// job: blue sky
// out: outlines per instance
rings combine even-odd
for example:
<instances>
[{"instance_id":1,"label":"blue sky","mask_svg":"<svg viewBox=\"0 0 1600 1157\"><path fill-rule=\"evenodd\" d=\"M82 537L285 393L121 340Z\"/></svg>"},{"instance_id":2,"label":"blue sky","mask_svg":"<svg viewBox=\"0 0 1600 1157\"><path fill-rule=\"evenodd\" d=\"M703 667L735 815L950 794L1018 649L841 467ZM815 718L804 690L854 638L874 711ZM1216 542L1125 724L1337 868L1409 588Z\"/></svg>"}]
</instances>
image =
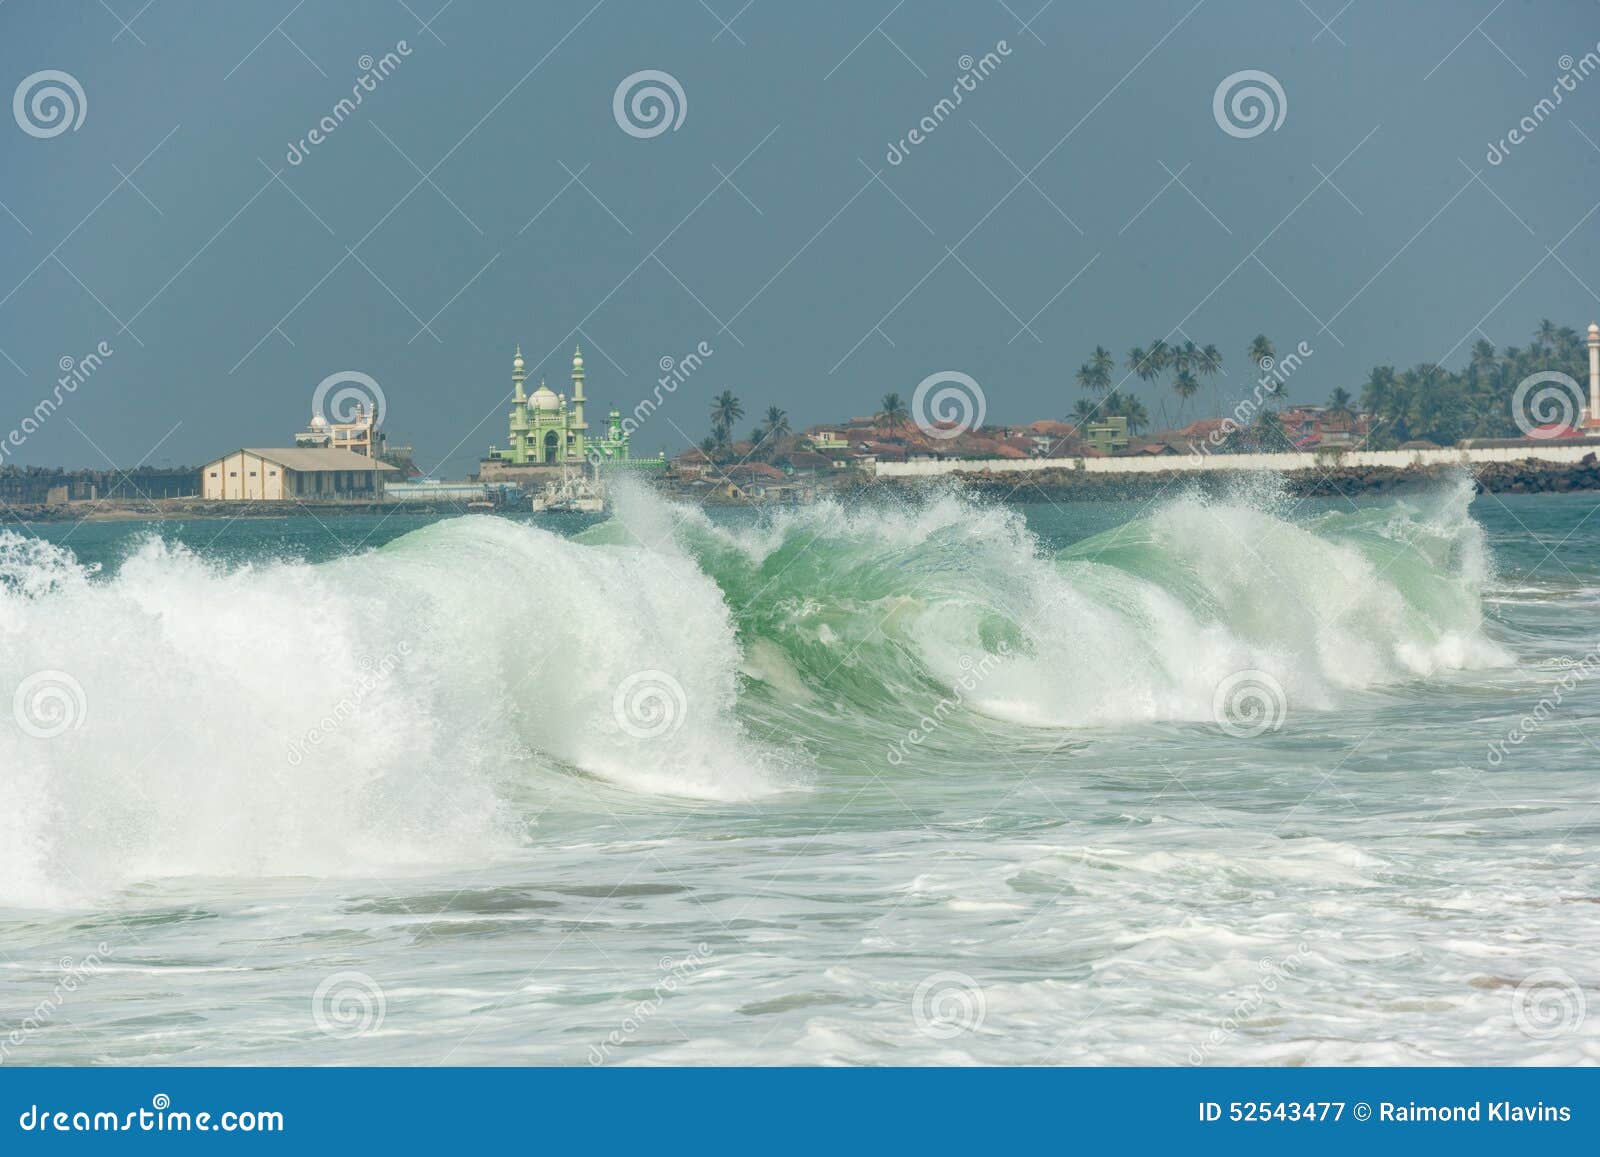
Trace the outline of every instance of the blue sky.
<instances>
[{"instance_id":1,"label":"blue sky","mask_svg":"<svg viewBox=\"0 0 1600 1157\"><path fill-rule=\"evenodd\" d=\"M1595 3L1178 0L1172 3L917 2L496 3L467 0L274 0L213 5L175 0L9 0L0 6L0 69L8 92L42 69L69 73L84 93L81 125L46 137L5 120L0 141L0 431L13 428L53 388L61 363L107 343L115 353L6 459L24 464L197 463L238 445L281 445L308 416L316 384L340 370L365 372L383 387L391 436L414 443L422 467L461 476L503 431L513 345L560 390L575 341L586 346L591 401L628 407L653 391L661 363L707 343L714 352L636 436L641 448L675 451L704 434L709 397L732 388L753 416L776 402L800 425L864 412L940 370L968 373L982 385L991 422L1063 416L1079 395L1071 375L1098 342L1119 355L1155 336L1217 344L1228 368L1198 412L1247 393L1243 349L1256 332L1314 349L1290 390L1307 401L1360 383L1373 363L1464 362L1473 340L1522 345L1542 315L1577 327L1600 315L1600 75L1583 80L1495 165L1485 156L1600 39ZM1250 137L1223 131L1212 103L1223 78L1247 69L1270 73L1283 92L1282 124ZM613 115L618 84L643 69L669 73L683 92L680 124L653 136L630 134ZM295 165L285 155L355 87L366 55L378 59L406 41L407 55ZM896 164L886 156L989 51L1000 61ZM1157 418L1171 396L1132 382Z\"/></svg>"}]
</instances>

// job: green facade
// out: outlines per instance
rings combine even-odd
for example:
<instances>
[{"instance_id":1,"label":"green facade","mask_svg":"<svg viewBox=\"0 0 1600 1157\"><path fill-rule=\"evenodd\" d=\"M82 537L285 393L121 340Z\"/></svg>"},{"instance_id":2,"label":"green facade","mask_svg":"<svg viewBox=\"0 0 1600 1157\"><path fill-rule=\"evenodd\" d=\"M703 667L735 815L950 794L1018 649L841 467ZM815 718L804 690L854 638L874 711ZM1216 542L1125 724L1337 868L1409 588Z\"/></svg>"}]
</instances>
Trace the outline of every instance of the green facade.
<instances>
[{"instance_id":1,"label":"green facade","mask_svg":"<svg viewBox=\"0 0 1600 1157\"><path fill-rule=\"evenodd\" d=\"M608 416L605 436L591 439L584 413L586 377L581 347L576 349L571 363L572 398L552 392L542 381L532 394L527 393L525 364L519 346L513 360L513 399L509 417L509 445L505 448L491 447L489 459L519 465L585 464L591 457L599 463L624 463L631 460L630 436L622 430L621 415L614 408Z\"/></svg>"}]
</instances>

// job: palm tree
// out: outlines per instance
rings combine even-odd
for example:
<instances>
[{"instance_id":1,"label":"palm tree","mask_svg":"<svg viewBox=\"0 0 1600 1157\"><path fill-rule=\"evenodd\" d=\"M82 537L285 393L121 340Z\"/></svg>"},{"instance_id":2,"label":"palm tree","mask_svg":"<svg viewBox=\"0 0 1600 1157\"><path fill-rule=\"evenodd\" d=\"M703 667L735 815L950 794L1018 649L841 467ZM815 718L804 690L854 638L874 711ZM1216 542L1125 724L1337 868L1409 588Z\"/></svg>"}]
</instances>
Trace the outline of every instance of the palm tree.
<instances>
[{"instance_id":1,"label":"palm tree","mask_svg":"<svg viewBox=\"0 0 1600 1157\"><path fill-rule=\"evenodd\" d=\"M1277 410L1262 409L1252 429L1257 448L1262 452L1269 453L1283 452L1294 448L1282 426L1282 420Z\"/></svg>"},{"instance_id":2,"label":"palm tree","mask_svg":"<svg viewBox=\"0 0 1600 1157\"><path fill-rule=\"evenodd\" d=\"M904 425L909 419L909 410L899 394L894 391L883 396L880 403L880 410L877 416L879 420L891 428L897 429Z\"/></svg>"},{"instance_id":3,"label":"palm tree","mask_svg":"<svg viewBox=\"0 0 1600 1157\"><path fill-rule=\"evenodd\" d=\"M1536 332L1536 344L1545 351L1551 351L1555 348L1559 333L1558 329L1550 319L1544 317L1540 323Z\"/></svg>"},{"instance_id":4,"label":"palm tree","mask_svg":"<svg viewBox=\"0 0 1600 1157\"><path fill-rule=\"evenodd\" d=\"M1103 347L1097 346L1089 362L1084 363L1075 374L1075 380L1080 387L1097 395L1104 394L1111 386L1110 370L1115 364L1109 353Z\"/></svg>"},{"instance_id":5,"label":"palm tree","mask_svg":"<svg viewBox=\"0 0 1600 1157\"><path fill-rule=\"evenodd\" d=\"M773 405L768 408L764 420L766 436L772 438L781 438L789 433L790 427L786 412L777 406Z\"/></svg>"},{"instance_id":6,"label":"palm tree","mask_svg":"<svg viewBox=\"0 0 1600 1157\"><path fill-rule=\"evenodd\" d=\"M1129 372L1137 376L1142 380L1149 380L1148 355L1142 347L1134 346L1128 352L1125 367Z\"/></svg>"},{"instance_id":7,"label":"palm tree","mask_svg":"<svg viewBox=\"0 0 1600 1157\"><path fill-rule=\"evenodd\" d=\"M1495 347L1492 343L1484 339L1480 339L1473 346L1471 356L1471 368L1478 373L1480 377L1486 377L1492 372L1497 363Z\"/></svg>"},{"instance_id":8,"label":"palm tree","mask_svg":"<svg viewBox=\"0 0 1600 1157\"><path fill-rule=\"evenodd\" d=\"M1105 417L1121 417L1125 419L1129 433L1137 435L1149 426L1149 416L1143 404L1135 397L1117 392L1108 397L1104 410Z\"/></svg>"},{"instance_id":9,"label":"palm tree","mask_svg":"<svg viewBox=\"0 0 1600 1157\"><path fill-rule=\"evenodd\" d=\"M1192 372L1197 366L1200 359L1200 350L1192 340L1186 340L1182 346L1176 347L1173 351L1170 361L1172 367L1177 373Z\"/></svg>"},{"instance_id":10,"label":"palm tree","mask_svg":"<svg viewBox=\"0 0 1600 1157\"><path fill-rule=\"evenodd\" d=\"M1392 366L1378 366L1370 370L1361 392L1361 408L1374 416L1374 437L1368 440L1377 442L1376 448L1384 448L1384 444L1391 442L1397 444L1410 438L1404 416L1408 407L1406 393ZM1376 429L1380 424L1383 428L1382 434L1377 434Z\"/></svg>"},{"instance_id":11,"label":"palm tree","mask_svg":"<svg viewBox=\"0 0 1600 1157\"><path fill-rule=\"evenodd\" d=\"M1100 414L1102 404L1087 398L1079 398L1075 403L1069 420L1081 431L1086 424L1096 419Z\"/></svg>"},{"instance_id":12,"label":"palm tree","mask_svg":"<svg viewBox=\"0 0 1600 1157\"><path fill-rule=\"evenodd\" d=\"M731 431L734 422L745 415L740 400L729 390L725 390L711 402L710 410L713 423Z\"/></svg>"},{"instance_id":13,"label":"palm tree","mask_svg":"<svg viewBox=\"0 0 1600 1157\"><path fill-rule=\"evenodd\" d=\"M1097 345L1091 356L1091 364L1095 371L1097 378L1105 382L1109 388L1111 374L1115 367L1115 360L1110 351L1101 346Z\"/></svg>"},{"instance_id":14,"label":"palm tree","mask_svg":"<svg viewBox=\"0 0 1600 1157\"><path fill-rule=\"evenodd\" d=\"M716 439L709 435L700 442L699 447L709 460L713 456L718 446Z\"/></svg>"},{"instance_id":15,"label":"palm tree","mask_svg":"<svg viewBox=\"0 0 1600 1157\"><path fill-rule=\"evenodd\" d=\"M1191 370L1186 365L1175 372L1172 388L1180 399L1178 410L1178 419L1181 424L1184 407L1198 390L1199 384Z\"/></svg>"},{"instance_id":16,"label":"palm tree","mask_svg":"<svg viewBox=\"0 0 1600 1157\"><path fill-rule=\"evenodd\" d=\"M1348 390L1341 386L1334 389L1330 394L1327 406L1327 412L1330 416L1337 415L1348 419L1353 417L1352 406L1353 399Z\"/></svg>"},{"instance_id":17,"label":"palm tree","mask_svg":"<svg viewBox=\"0 0 1600 1157\"><path fill-rule=\"evenodd\" d=\"M1248 356L1251 363L1261 369L1270 369L1270 367L1263 367L1262 363L1269 358L1275 358L1275 345L1265 334L1258 334L1251 342L1249 347Z\"/></svg>"}]
</instances>

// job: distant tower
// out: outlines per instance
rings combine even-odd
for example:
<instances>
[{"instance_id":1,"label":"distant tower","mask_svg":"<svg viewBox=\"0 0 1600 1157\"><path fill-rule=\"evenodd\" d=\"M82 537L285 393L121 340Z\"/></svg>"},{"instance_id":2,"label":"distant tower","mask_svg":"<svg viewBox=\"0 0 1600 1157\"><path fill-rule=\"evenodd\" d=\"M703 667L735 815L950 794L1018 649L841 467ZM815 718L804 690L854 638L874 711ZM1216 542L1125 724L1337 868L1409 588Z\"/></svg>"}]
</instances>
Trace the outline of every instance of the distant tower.
<instances>
[{"instance_id":1,"label":"distant tower","mask_svg":"<svg viewBox=\"0 0 1600 1157\"><path fill-rule=\"evenodd\" d=\"M584 417L583 408L585 401L584 389L585 377L584 365L581 347L576 347L572 363L572 371L574 415L573 428L582 431L588 430Z\"/></svg>"},{"instance_id":2,"label":"distant tower","mask_svg":"<svg viewBox=\"0 0 1600 1157\"><path fill-rule=\"evenodd\" d=\"M511 461L518 464L526 462L528 453L529 431L528 401L525 389L526 374L524 360L518 344L513 361L513 374L514 394L509 423L510 451Z\"/></svg>"},{"instance_id":3,"label":"distant tower","mask_svg":"<svg viewBox=\"0 0 1600 1157\"><path fill-rule=\"evenodd\" d=\"M1589 404L1588 413L1584 424L1591 435L1600 434L1600 324L1591 323L1587 332L1587 342L1589 354Z\"/></svg>"},{"instance_id":4,"label":"distant tower","mask_svg":"<svg viewBox=\"0 0 1600 1157\"><path fill-rule=\"evenodd\" d=\"M573 405L573 416L570 429L575 432L573 452L574 457L580 458L584 457L587 426L584 415L585 397L584 393L585 375L581 346L575 346L575 352L573 356L571 378L573 385L572 401Z\"/></svg>"}]
</instances>

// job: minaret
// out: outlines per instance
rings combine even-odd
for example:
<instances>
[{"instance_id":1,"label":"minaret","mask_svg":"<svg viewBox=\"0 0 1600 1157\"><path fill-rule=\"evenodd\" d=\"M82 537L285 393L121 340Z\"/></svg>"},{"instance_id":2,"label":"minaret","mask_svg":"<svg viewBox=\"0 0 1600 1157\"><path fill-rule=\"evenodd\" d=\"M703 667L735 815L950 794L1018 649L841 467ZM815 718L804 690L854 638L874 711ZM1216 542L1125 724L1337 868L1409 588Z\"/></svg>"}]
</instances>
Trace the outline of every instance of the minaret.
<instances>
[{"instance_id":1,"label":"minaret","mask_svg":"<svg viewBox=\"0 0 1600 1157\"><path fill-rule=\"evenodd\" d=\"M1591 436L1600 434L1600 324L1591 323L1587 332L1587 341L1589 356L1589 408L1584 425Z\"/></svg>"},{"instance_id":2,"label":"minaret","mask_svg":"<svg viewBox=\"0 0 1600 1157\"><path fill-rule=\"evenodd\" d=\"M571 378L573 383L573 395L574 417L573 428L585 432L588 428L584 418L583 408L585 401L584 391L585 373L581 347L575 347L575 353L573 357Z\"/></svg>"},{"instance_id":3,"label":"minaret","mask_svg":"<svg viewBox=\"0 0 1600 1157\"><path fill-rule=\"evenodd\" d=\"M581 346L575 346L571 377L573 385L573 416L571 428L575 433L573 452L575 457L581 459L586 456L586 438L587 424L584 417L584 390L585 376Z\"/></svg>"},{"instance_id":4,"label":"minaret","mask_svg":"<svg viewBox=\"0 0 1600 1157\"><path fill-rule=\"evenodd\" d=\"M513 375L514 393L510 419L511 462L520 464L526 461L528 420L525 386L526 377L525 366L519 343L513 361Z\"/></svg>"}]
</instances>

